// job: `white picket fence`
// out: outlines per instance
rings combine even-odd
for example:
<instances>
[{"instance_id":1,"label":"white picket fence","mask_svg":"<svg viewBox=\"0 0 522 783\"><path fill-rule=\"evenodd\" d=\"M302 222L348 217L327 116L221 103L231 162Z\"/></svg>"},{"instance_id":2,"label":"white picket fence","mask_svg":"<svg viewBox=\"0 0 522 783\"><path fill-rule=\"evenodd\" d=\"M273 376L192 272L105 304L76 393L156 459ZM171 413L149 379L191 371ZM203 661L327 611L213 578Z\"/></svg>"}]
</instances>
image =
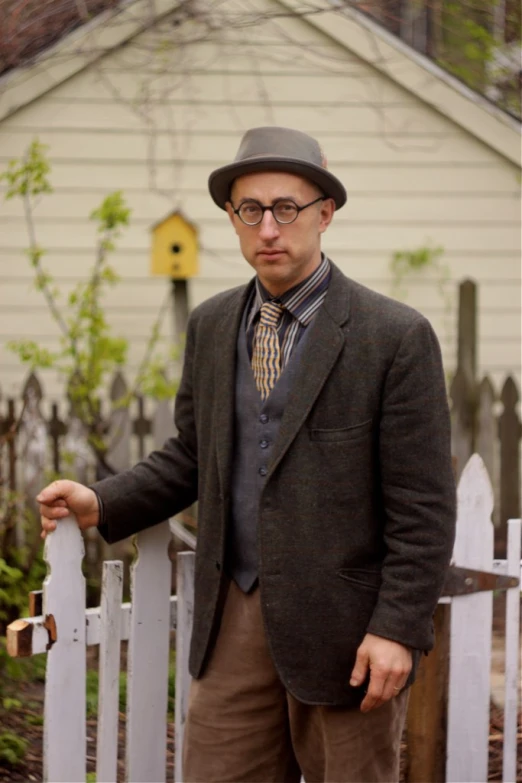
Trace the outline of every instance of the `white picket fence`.
<instances>
[{"instance_id":1,"label":"white picket fence","mask_svg":"<svg viewBox=\"0 0 522 783\"><path fill-rule=\"evenodd\" d=\"M176 596L170 596L171 565L166 552L171 533L168 522L145 531L137 537L138 557L132 569L132 604L122 604L122 565L118 560L104 563L101 607L85 609L85 583L81 570L84 543L73 518L60 523L57 531L46 539L45 556L51 570L43 586L43 615L14 622L8 632L8 649L17 655L25 644L25 655L48 651L45 694L43 779L52 783L86 781L86 647L99 644L99 702L97 756L97 782L115 782L117 765L120 641L128 640L126 751L126 780L132 783L166 781L167 692L170 630L176 630L175 782L182 781L181 752L189 689L188 654L193 612L194 553L178 554ZM450 783L487 781L492 620L492 592L482 592L443 599L451 602L451 644L446 779ZM457 535L453 564L521 578L521 520L509 521L509 553L506 561L493 561L493 495L487 472L479 456L472 456L459 482ZM508 591L506 621L505 704L503 781L515 782L520 641L520 585Z\"/></svg>"}]
</instances>

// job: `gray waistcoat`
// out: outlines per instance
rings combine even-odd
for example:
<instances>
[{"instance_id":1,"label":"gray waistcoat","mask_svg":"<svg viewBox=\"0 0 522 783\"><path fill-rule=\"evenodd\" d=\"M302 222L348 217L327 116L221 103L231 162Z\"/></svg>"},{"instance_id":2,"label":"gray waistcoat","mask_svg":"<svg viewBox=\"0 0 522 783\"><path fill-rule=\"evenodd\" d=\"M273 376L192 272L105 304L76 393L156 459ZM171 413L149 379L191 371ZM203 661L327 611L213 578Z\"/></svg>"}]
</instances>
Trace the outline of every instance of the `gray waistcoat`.
<instances>
[{"instance_id":1,"label":"gray waistcoat","mask_svg":"<svg viewBox=\"0 0 522 783\"><path fill-rule=\"evenodd\" d=\"M236 376L235 436L234 460L232 478L232 516L227 547L226 570L244 592L250 590L256 581L258 573L257 532L259 503L273 444L277 436L294 374L309 330L307 329L293 351L290 359L268 399L263 403L255 384L247 348L246 310L239 331L237 347Z\"/></svg>"}]
</instances>

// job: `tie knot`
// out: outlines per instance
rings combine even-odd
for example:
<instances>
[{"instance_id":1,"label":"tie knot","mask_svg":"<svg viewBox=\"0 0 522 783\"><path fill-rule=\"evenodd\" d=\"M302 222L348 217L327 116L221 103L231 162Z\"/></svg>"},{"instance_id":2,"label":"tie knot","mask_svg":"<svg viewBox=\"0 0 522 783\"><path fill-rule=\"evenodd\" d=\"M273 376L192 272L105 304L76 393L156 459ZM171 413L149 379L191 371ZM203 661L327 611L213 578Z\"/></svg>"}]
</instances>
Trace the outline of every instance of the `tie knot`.
<instances>
[{"instance_id":1,"label":"tie knot","mask_svg":"<svg viewBox=\"0 0 522 783\"><path fill-rule=\"evenodd\" d=\"M273 301L270 301L263 304L260 309L260 325L276 328L281 317L284 308L281 304Z\"/></svg>"}]
</instances>

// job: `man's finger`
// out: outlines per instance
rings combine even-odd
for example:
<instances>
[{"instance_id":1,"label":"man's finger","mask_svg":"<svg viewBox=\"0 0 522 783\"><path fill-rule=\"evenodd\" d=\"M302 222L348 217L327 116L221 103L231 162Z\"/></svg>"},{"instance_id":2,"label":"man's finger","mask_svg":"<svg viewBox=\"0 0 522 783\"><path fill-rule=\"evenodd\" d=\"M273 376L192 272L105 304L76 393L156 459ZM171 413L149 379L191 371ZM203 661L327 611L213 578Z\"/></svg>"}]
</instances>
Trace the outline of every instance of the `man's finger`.
<instances>
[{"instance_id":1,"label":"man's finger","mask_svg":"<svg viewBox=\"0 0 522 783\"><path fill-rule=\"evenodd\" d=\"M402 672L398 673L391 672L384 685L382 696L382 701L387 701L398 695L402 689L404 677Z\"/></svg>"},{"instance_id":2,"label":"man's finger","mask_svg":"<svg viewBox=\"0 0 522 783\"><path fill-rule=\"evenodd\" d=\"M42 529L45 532L53 532L56 528L57 524L56 521L42 517L41 523Z\"/></svg>"},{"instance_id":3,"label":"man's finger","mask_svg":"<svg viewBox=\"0 0 522 783\"><path fill-rule=\"evenodd\" d=\"M47 504L55 503L59 499L64 499L67 495L68 486L71 482L64 480L58 480L53 482L42 490L36 498L37 502Z\"/></svg>"},{"instance_id":4,"label":"man's finger","mask_svg":"<svg viewBox=\"0 0 522 783\"><path fill-rule=\"evenodd\" d=\"M69 509L65 506L59 505L54 506L40 505L40 512L41 516L50 519L60 519L65 517L69 515L70 513Z\"/></svg>"},{"instance_id":5,"label":"man's finger","mask_svg":"<svg viewBox=\"0 0 522 783\"><path fill-rule=\"evenodd\" d=\"M360 686L365 680L367 676L369 663L369 657L363 648L360 647L357 652L356 661L350 677L350 686L355 687Z\"/></svg>"},{"instance_id":6,"label":"man's finger","mask_svg":"<svg viewBox=\"0 0 522 783\"><path fill-rule=\"evenodd\" d=\"M361 705L361 712L367 712L379 706L383 703L383 694L387 673L383 672L376 668L371 669L370 681L367 693Z\"/></svg>"}]
</instances>

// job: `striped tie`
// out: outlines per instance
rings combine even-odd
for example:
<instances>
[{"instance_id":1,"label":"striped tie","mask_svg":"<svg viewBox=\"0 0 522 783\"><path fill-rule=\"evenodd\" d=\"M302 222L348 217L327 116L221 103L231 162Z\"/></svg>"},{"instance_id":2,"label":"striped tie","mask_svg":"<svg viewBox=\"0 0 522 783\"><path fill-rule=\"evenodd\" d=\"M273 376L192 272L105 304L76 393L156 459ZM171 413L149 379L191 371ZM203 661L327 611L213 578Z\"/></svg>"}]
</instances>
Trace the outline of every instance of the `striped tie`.
<instances>
[{"instance_id":1,"label":"striped tie","mask_svg":"<svg viewBox=\"0 0 522 783\"><path fill-rule=\"evenodd\" d=\"M281 371L280 362L281 358L277 327L283 311L283 306L275 302L265 302L260 309L260 319L256 327L253 340L252 355L252 368L256 385L263 401L266 400L278 380Z\"/></svg>"}]
</instances>

